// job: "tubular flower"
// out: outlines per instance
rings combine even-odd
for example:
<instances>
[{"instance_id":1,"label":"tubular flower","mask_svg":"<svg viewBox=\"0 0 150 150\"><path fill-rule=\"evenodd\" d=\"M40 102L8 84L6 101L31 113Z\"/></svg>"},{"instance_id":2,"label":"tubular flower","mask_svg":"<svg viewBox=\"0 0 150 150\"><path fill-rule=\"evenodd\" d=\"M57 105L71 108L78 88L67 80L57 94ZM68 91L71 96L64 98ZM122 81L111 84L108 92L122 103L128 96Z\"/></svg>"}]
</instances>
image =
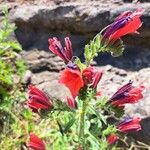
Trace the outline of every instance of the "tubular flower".
<instances>
[{"instance_id":1,"label":"tubular flower","mask_svg":"<svg viewBox=\"0 0 150 150\"><path fill-rule=\"evenodd\" d=\"M116 92L110 99L110 101L112 105L120 107L120 106L124 106L124 104L131 103L135 103L139 101L139 100L143 98L143 94L142 93L144 89L144 86L137 87L133 87L132 84L131 80L130 82L125 85Z\"/></svg>"},{"instance_id":2,"label":"tubular flower","mask_svg":"<svg viewBox=\"0 0 150 150\"><path fill-rule=\"evenodd\" d=\"M71 98L67 97L67 102L68 106L72 109L77 109L77 103L75 99L73 98Z\"/></svg>"},{"instance_id":3,"label":"tubular flower","mask_svg":"<svg viewBox=\"0 0 150 150\"><path fill-rule=\"evenodd\" d=\"M94 75L94 67L89 67L83 70L83 75L82 73L84 82L85 85L92 84Z\"/></svg>"},{"instance_id":4,"label":"tubular flower","mask_svg":"<svg viewBox=\"0 0 150 150\"><path fill-rule=\"evenodd\" d=\"M37 136L33 133L30 133L30 140L27 146L32 149L35 150L46 150L45 145L45 143Z\"/></svg>"},{"instance_id":5,"label":"tubular flower","mask_svg":"<svg viewBox=\"0 0 150 150\"><path fill-rule=\"evenodd\" d=\"M115 143L119 138L117 135L113 134L112 133L109 137L108 135L107 141L110 145Z\"/></svg>"},{"instance_id":6,"label":"tubular flower","mask_svg":"<svg viewBox=\"0 0 150 150\"><path fill-rule=\"evenodd\" d=\"M93 82L91 86L92 88L96 88L102 76L102 72L101 71L97 71L95 74Z\"/></svg>"},{"instance_id":7,"label":"tubular flower","mask_svg":"<svg viewBox=\"0 0 150 150\"><path fill-rule=\"evenodd\" d=\"M59 83L61 83L65 85L70 91L74 99L76 96L77 96L79 91L84 84L82 78L81 74L79 70L75 70L68 68L64 69L61 73L60 80L59 78Z\"/></svg>"},{"instance_id":8,"label":"tubular flower","mask_svg":"<svg viewBox=\"0 0 150 150\"><path fill-rule=\"evenodd\" d=\"M114 22L107 27L103 35L103 39L107 39L109 42L112 41L113 41L113 42L117 40L121 37L128 34L133 33L138 33L137 30L139 28L142 26L142 22L141 22L140 18L144 11L143 9L137 9L137 10L133 12L131 11L127 11L123 13L119 16L118 16Z\"/></svg>"},{"instance_id":9,"label":"tubular flower","mask_svg":"<svg viewBox=\"0 0 150 150\"><path fill-rule=\"evenodd\" d=\"M72 47L72 45L69 37L66 37L65 40L65 45L64 49L60 41L55 37L53 38L51 38L48 40L49 44L49 50L53 52L53 53L61 58L65 63L66 64L68 64L71 60L73 56Z\"/></svg>"},{"instance_id":10,"label":"tubular flower","mask_svg":"<svg viewBox=\"0 0 150 150\"><path fill-rule=\"evenodd\" d=\"M86 68L84 71L83 69L83 74L82 74L84 82L85 85L89 85L93 88L96 88L98 83L99 83L100 79L101 79L102 75L103 74L101 70L99 71L93 67L90 67Z\"/></svg>"},{"instance_id":11,"label":"tubular flower","mask_svg":"<svg viewBox=\"0 0 150 150\"><path fill-rule=\"evenodd\" d=\"M137 117L133 118L127 118L119 123L117 127L117 129L121 132L127 133L130 132L135 132L141 130L141 125L140 124L141 118Z\"/></svg>"},{"instance_id":12,"label":"tubular flower","mask_svg":"<svg viewBox=\"0 0 150 150\"><path fill-rule=\"evenodd\" d=\"M28 88L29 100L28 98L27 104L34 112L38 112L39 109L42 109L47 110L51 108L52 108L53 105L51 100L46 96L48 95L46 95L40 90L34 86L30 85Z\"/></svg>"}]
</instances>

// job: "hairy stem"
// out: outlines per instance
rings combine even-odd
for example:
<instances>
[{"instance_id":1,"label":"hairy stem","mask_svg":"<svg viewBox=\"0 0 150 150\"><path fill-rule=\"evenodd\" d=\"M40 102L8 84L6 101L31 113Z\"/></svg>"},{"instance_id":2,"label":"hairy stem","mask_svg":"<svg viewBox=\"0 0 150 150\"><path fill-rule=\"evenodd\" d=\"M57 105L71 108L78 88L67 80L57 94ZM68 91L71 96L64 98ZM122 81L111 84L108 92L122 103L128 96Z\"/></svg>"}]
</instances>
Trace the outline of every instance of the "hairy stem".
<instances>
[{"instance_id":1,"label":"hairy stem","mask_svg":"<svg viewBox=\"0 0 150 150\"><path fill-rule=\"evenodd\" d=\"M79 142L82 146L84 149L85 143L84 132L85 128L84 130L85 124L85 118L87 105L86 101L83 101L82 108L80 114L79 130Z\"/></svg>"}]
</instances>

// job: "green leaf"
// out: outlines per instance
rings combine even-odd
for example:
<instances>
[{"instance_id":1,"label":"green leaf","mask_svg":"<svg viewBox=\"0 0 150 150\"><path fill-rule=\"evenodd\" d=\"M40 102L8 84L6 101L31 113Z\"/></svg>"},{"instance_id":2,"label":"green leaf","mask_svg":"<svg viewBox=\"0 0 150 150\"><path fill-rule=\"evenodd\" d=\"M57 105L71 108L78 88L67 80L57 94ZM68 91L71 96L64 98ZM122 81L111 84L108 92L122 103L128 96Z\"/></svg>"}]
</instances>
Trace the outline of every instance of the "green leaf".
<instances>
[{"instance_id":1,"label":"green leaf","mask_svg":"<svg viewBox=\"0 0 150 150\"><path fill-rule=\"evenodd\" d=\"M80 68L81 72L86 68L86 65L82 63L80 59L77 57L75 60L75 65L76 63L79 68Z\"/></svg>"},{"instance_id":2,"label":"green leaf","mask_svg":"<svg viewBox=\"0 0 150 150\"><path fill-rule=\"evenodd\" d=\"M121 39L117 39L119 40L115 41L115 43L114 43L108 48L111 53L111 54L113 57L117 57L121 56L124 50L124 48L123 41Z\"/></svg>"},{"instance_id":3,"label":"green leaf","mask_svg":"<svg viewBox=\"0 0 150 150\"><path fill-rule=\"evenodd\" d=\"M88 149L93 150L98 150L100 147L99 143L99 139L98 139L89 132L88 133L89 137L88 135L87 139L90 144L90 149L88 146Z\"/></svg>"},{"instance_id":4,"label":"green leaf","mask_svg":"<svg viewBox=\"0 0 150 150\"><path fill-rule=\"evenodd\" d=\"M102 132L103 136L111 135L109 134L114 133L116 132L116 127L113 125L108 125L108 126L104 131L103 129L103 134Z\"/></svg>"},{"instance_id":5,"label":"green leaf","mask_svg":"<svg viewBox=\"0 0 150 150\"><path fill-rule=\"evenodd\" d=\"M74 110L70 109L70 108L66 103L60 100L55 100L53 101L54 105L54 109L60 111L58 110L62 111L66 111L71 112Z\"/></svg>"},{"instance_id":6,"label":"green leaf","mask_svg":"<svg viewBox=\"0 0 150 150\"><path fill-rule=\"evenodd\" d=\"M110 110L114 112L116 117L119 118L120 118L124 115L125 111L124 109L114 106L112 106L111 105Z\"/></svg>"},{"instance_id":7,"label":"green leaf","mask_svg":"<svg viewBox=\"0 0 150 150\"><path fill-rule=\"evenodd\" d=\"M13 83L12 78L12 70L10 66L8 65L10 64L6 64L3 60L0 60L0 83L10 85Z\"/></svg>"},{"instance_id":8,"label":"green leaf","mask_svg":"<svg viewBox=\"0 0 150 150\"><path fill-rule=\"evenodd\" d=\"M100 144L100 150L111 150L107 147L109 146L107 141L105 140L107 139L101 139Z\"/></svg>"},{"instance_id":9,"label":"green leaf","mask_svg":"<svg viewBox=\"0 0 150 150\"><path fill-rule=\"evenodd\" d=\"M25 109L22 111L22 115L25 119L30 120L32 119L32 111L29 110L29 109Z\"/></svg>"},{"instance_id":10,"label":"green leaf","mask_svg":"<svg viewBox=\"0 0 150 150\"><path fill-rule=\"evenodd\" d=\"M14 49L12 50L21 51L22 50L21 46L18 42L12 41L9 41L5 42L1 42L0 45L0 49L5 49L6 50L10 48Z\"/></svg>"},{"instance_id":11,"label":"green leaf","mask_svg":"<svg viewBox=\"0 0 150 150\"><path fill-rule=\"evenodd\" d=\"M7 42L7 44L13 49L18 52L22 50L22 49L21 45L17 42L13 41Z\"/></svg>"},{"instance_id":12,"label":"green leaf","mask_svg":"<svg viewBox=\"0 0 150 150\"><path fill-rule=\"evenodd\" d=\"M16 60L15 65L16 63L16 67L17 73L18 75L23 76L23 75L25 72L27 68L26 67L25 61L21 59L17 59L19 60Z\"/></svg>"},{"instance_id":13,"label":"green leaf","mask_svg":"<svg viewBox=\"0 0 150 150\"><path fill-rule=\"evenodd\" d=\"M90 46L89 45L85 45L84 56L87 62L90 62L91 61L91 57L92 53L91 54Z\"/></svg>"},{"instance_id":14,"label":"green leaf","mask_svg":"<svg viewBox=\"0 0 150 150\"><path fill-rule=\"evenodd\" d=\"M58 123L59 130L62 135L64 135L64 129L59 121L57 119L57 125Z\"/></svg>"},{"instance_id":15,"label":"green leaf","mask_svg":"<svg viewBox=\"0 0 150 150\"><path fill-rule=\"evenodd\" d=\"M86 64L88 65L93 61L94 57L96 57L98 54L98 52L101 52L101 38L100 40L101 36L99 35L100 34L96 35L94 39L91 41L90 42L90 43L85 46L84 55L84 56L86 60Z\"/></svg>"},{"instance_id":16,"label":"green leaf","mask_svg":"<svg viewBox=\"0 0 150 150\"><path fill-rule=\"evenodd\" d=\"M107 106L108 98L105 96L101 97L100 99L96 100L96 108L101 108L101 109L105 108L106 104Z\"/></svg>"},{"instance_id":17,"label":"green leaf","mask_svg":"<svg viewBox=\"0 0 150 150\"><path fill-rule=\"evenodd\" d=\"M0 30L0 42L5 42L10 34L11 33L14 31L14 28L10 29L9 28L5 28L5 30Z\"/></svg>"},{"instance_id":18,"label":"green leaf","mask_svg":"<svg viewBox=\"0 0 150 150\"><path fill-rule=\"evenodd\" d=\"M107 122L105 116L104 116L99 112L96 110L91 106L90 105L89 110L90 112L96 115L99 119L101 121L105 124L107 124Z\"/></svg>"},{"instance_id":19,"label":"green leaf","mask_svg":"<svg viewBox=\"0 0 150 150\"><path fill-rule=\"evenodd\" d=\"M67 133L74 123L75 123L76 119L76 118L72 116L72 120L71 118L70 121L65 125L64 129L64 133Z\"/></svg>"},{"instance_id":20,"label":"green leaf","mask_svg":"<svg viewBox=\"0 0 150 150\"><path fill-rule=\"evenodd\" d=\"M99 50L101 43L99 34L97 37L96 35L95 42L96 46Z\"/></svg>"},{"instance_id":21,"label":"green leaf","mask_svg":"<svg viewBox=\"0 0 150 150\"><path fill-rule=\"evenodd\" d=\"M91 125L89 130L91 133L92 134L95 136L99 136L101 132L102 125L101 121L96 118L91 120Z\"/></svg>"}]
</instances>

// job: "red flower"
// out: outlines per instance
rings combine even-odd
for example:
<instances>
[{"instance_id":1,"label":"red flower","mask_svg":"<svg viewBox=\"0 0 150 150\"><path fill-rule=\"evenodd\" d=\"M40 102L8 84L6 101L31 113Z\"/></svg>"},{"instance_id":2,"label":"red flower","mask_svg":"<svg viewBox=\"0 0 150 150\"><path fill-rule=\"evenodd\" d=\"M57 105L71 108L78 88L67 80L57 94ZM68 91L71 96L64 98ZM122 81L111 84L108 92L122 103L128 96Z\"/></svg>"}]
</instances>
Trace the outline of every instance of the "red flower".
<instances>
[{"instance_id":1,"label":"red flower","mask_svg":"<svg viewBox=\"0 0 150 150\"><path fill-rule=\"evenodd\" d=\"M91 86L92 88L96 88L101 78L103 73L101 72L103 71L97 71L95 74L92 85Z\"/></svg>"},{"instance_id":2,"label":"red flower","mask_svg":"<svg viewBox=\"0 0 150 150\"><path fill-rule=\"evenodd\" d=\"M85 85L92 84L94 75L94 67L89 67L83 70L83 75L82 73L84 82Z\"/></svg>"},{"instance_id":3,"label":"red flower","mask_svg":"<svg viewBox=\"0 0 150 150\"><path fill-rule=\"evenodd\" d=\"M74 99L76 96L77 96L79 91L84 84L83 83L82 77L80 72L79 70L75 70L68 68L64 69L61 73L60 80L59 78L59 83L61 83L65 85L70 91Z\"/></svg>"},{"instance_id":4,"label":"red flower","mask_svg":"<svg viewBox=\"0 0 150 150\"><path fill-rule=\"evenodd\" d=\"M37 136L33 133L30 133L30 140L28 144L28 147L34 150L46 150L44 142Z\"/></svg>"},{"instance_id":5,"label":"red flower","mask_svg":"<svg viewBox=\"0 0 150 150\"><path fill-rule=\"evenodd\" d=\"M83 75L82 73L84 82L85 85L89 85L93 88L96 88L98 83L99 83L100 79L101 79L102 75L103 74L101 70L99 71L93 67L89 67L84 70L83 71Z\"/></svg>"},{"instance_id":6,"label":"red flower","mask_svg":"<svg viewBox=\"0 0 150 150\"><path fill-rule=\"evenodd\" d=\"M71 42L68 36L67 38L66 36L65 41L65 47L63 48L60 41L55 37L54 38L50 38L48 41L50 45L49 46L49 50L51 50L54 54L59 56L67 65L70 60L71 62L72 56L73 58L72 46Z\"/></svg>"},{"instance_id":7,"label":"red flower","mask_svg":"<svg viewBox=\"0 0 150 150\"><path fill-rule=\"evenodd\" d=\"M28 88L29 99L28 100L27 104L34 112L38 112L39 109L43 109L47 110L51 108L52 108L52 101L40 90L34 86L30 85Z\"/></svg>"},{"instance_id":8,"label":"red flower","mask_svg":"<svg viewBox=\"0 0 150 150\"><path fill-rule=\"evenodd\" d=\"M137 117L133 118L127 118L119 123L117 127L117 129L121 132L128 133L129 132L133 132L141 130L141 125L140 124L141 118Z\"/></svg>"},{"instance_id":9,"label":"red flower","mask_svg":"<svg viewBox=\"0 0 150 150\"><path fill-rule=\"evenodd\" d=\"M119 138L117 135L113 134L109 135L111 136L108 136L107 140L110 145L115 143Z\"/></svg>"},{"instance_id":10,"label":"red flower","mask_svg":"<svg viewBox=\"0 0 150 150\"><path fill-rule=\"evenodd\" d=\"M117 106L124 106L124 104L131 103L135 103L139 101L139 100L143 98L143 94L142 93L144 89L144 86L137 87L133 87L132 84L131 80L129 83L125 85L116 92L110 99L111 104Z\"/></svg>"},{"instance_id":11,"label":"red flower","mask_svg":"<svg viewBox=\"0 0 150 150\"><path fill-rule=\"evenodd\" d=\"M109 25L105 32L103 36L103 39L108 39L108 41L115 41L119 39L121 37L128 34L133 33L138 33L137 30L137 29L141 27L142 23L140 19L140 18L144 11L143 9L137 9L136 11L132 12L133 11L128 11L123 13L118 17L116 19L113 23Z\"/></svg>"},{"instance_id":12,"label":"red flower","mask_svg":"<svg viewBox=\"0 0 150 150\"><path fill-rule=\"evenodd\" d=\"M73 109L77 109L77 103L75 99L73 98L71 98L67 97L67 103L69 107Z\"/></svg>"}]
</instances>

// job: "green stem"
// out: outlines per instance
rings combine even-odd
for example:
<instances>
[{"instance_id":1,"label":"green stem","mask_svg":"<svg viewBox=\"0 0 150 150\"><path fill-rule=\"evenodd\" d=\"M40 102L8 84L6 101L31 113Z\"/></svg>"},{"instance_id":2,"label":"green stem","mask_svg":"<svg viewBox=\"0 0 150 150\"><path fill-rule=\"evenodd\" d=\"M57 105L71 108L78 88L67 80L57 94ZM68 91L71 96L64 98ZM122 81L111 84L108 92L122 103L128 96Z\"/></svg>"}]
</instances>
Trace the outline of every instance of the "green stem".
<instances>
[{"instance_id":1,"label":"green stem","mask_svg":"<svg viewBox=\"0 0 150 150\"><path fill-rule=\"evenodd\" d=\"M84 149L85 143L84 132L85 128L84 130L85 124L85 118L87 105L86 101L83 101L82 106L82 108L80 114L79 130L79 142Z\"/></svg>"}]
</instances>

